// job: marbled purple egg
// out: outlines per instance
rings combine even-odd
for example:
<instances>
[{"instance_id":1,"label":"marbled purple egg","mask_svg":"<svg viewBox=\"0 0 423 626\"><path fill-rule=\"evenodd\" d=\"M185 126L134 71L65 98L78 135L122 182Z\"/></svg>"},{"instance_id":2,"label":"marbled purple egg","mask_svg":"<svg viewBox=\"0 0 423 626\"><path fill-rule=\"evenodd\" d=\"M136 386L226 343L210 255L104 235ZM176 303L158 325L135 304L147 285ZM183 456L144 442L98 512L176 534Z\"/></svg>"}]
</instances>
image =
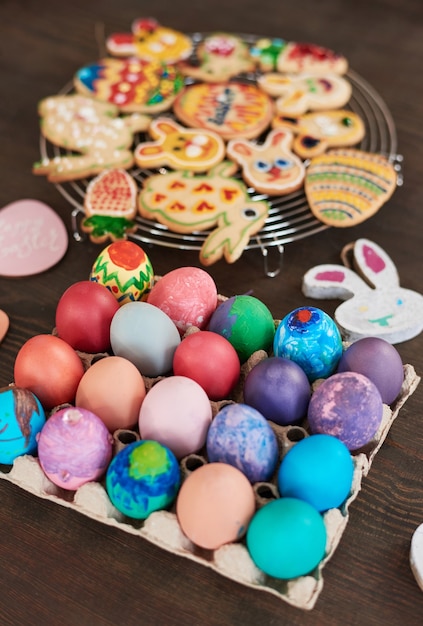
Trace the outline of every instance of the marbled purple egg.
<instances>
[{"instance_id":1,"label":"marbled purple egg","mask_svg":"<svg viewBox=\"0 0 423 626\"><path fill-rule=\"evenodd\" d=\"M257 410L252 407L240 403L226 405L218 412L209 429L206 443L209 462L222 462L233 466L242 471L251 483L266 481L270 479L276 468L279 456L277 439L268 421Z\"/></svg>"},{"instance_id":2,"label":"marbled purple egg","mask_svg":"<svg viewBox=\"0 0 423 626\"><path fill-rule=\"evenodd\" d=\"M357 450L371 441L376 433L381 423L383 414L383 405L381 396L375 384L364 375L354 372L342 372L333 375L322 382L312 395L308 408L308 419L311 432L332 435L339 439L351 450Z\"/></svg>"}]
</instances>

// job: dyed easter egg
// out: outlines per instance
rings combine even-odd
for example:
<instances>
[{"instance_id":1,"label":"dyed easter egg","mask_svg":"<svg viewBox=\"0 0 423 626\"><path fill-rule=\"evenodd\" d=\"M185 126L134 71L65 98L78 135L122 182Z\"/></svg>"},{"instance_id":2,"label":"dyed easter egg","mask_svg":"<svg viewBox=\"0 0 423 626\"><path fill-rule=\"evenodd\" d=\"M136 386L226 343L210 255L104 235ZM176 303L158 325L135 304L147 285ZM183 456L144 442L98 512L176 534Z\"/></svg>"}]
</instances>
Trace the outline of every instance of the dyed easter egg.
<instances>
[{"instance_id":1,"label":"dyed easter egg","mask_svg":"<svg viewBox=\"0 0 423 626\"><path fill-rule=\"evenodd\" d=\"M136 519L145 519L154 511L165 509L175 500L180 484L180 468L177 460L171 451L156 441L144 440L131 443L120 451L113 459L108 468L106 476L106 490L111 501L118 510L129 517Z\"/></svg>"},{"instance_id":2,"label":"dyed easter egg","mask_svg":"<svg viewBox=\"0 0 423 626\"><path fill-rule=\"evenodd\" d=\"M12 464L15 458L24 454L34 454L37 449L37 435L45 424L45 413L38 399L31 391L15 386L0 388L0 464Z\"/></svg>"},{"instance_id":3,"label":"dyed easter egg","mask_svg":"<svg viewBox=\"0 0 423 626\"><path fill-rule=\"evenodd\" d=\"M332 435L342 440L349 450L357 450L372 440L381 423L383 415L383 405L381 395L373 382L363 375L355 372L343 372L332 375L321 383L313 393L308 408L308 419L311 432Z\"/></svg>"},{"instance_id":4,"label":"dyed easter egg","mask_svg":"<svg viewBox=\"0 0 423 626\"><path fill-rule=\"evenodd\" d=\"M292 360L279 357L270 357L261 361L251 369L245 380L243 391L245 403L255 408L269 420L284 426L297 423L306 416L311 393L310 383L303 369Z\"/></svg>"},{"instance_id":5,"label":"dyed easter egg","mask_svg":"<svg viewBox=\"0 0 423 626\"><path fill-rule=\"evenodd\" d=\"M131 302L119 308L112 320L110 330L111 345L114 354L125 358L132 362L144 376L155 377L168 373L172 368L174 353L181 340L179 332L172 320L160 309L146 302Z\"/></svg>"},{"instance_id":6,"label":"dyed easter egg","mask_svg":"<svg viewBox=\"0 0 423 626\"><path fill-rule=\"evenodd\" d=\"M113 440L108 430L100 418L86 409L71 407L60 410L50 416L39 435L38 442L38 455L41 467L49 479L55 484L67 490L75 490L87 482L95 481L102 477L106 470L112 456L112 448Z\"/></svg>"},{"instance_id":7,"label":"dyed easter egg","mask_svg":"<svg viewBox=\"0 0 423 626\"><path fill-rule=\"evenodd\" d=\"M397 397L401 389L404 379L404 372L402 360L396 348L384 339L376 337L365 337L354 342L344 351L338 364L337 372L350 371L354 371L363 374L375 384L380 393L384 403L390 405Z\"/></svg>"},{"instance_id":8,"label":"dyed easter egg","mask_svg":"<svg viewBox=\"0 0 423 626\"><path fill-rule=\"evenodd\" d=\"M180 345L175 350L173 362L173 371L175 375L185 376L194 380L202 387L212 401L220 400L228 397L239 380L241 366L236 350L226 338L210 331L197 331L183 338Z\"/></svg>"},{"instance_id":9,"label":"dyed easter egg","mask_svg":"<svg viewBox=\"0 0 423 626\"><path fill-rule=\"evenodd\" d=\"M206 328L217 305L217 289L214 280L205 270L195 267L182 267L166 273L160 280L155 283L147 297L147 302L159 308L169 316L178 328L181 335L185 333L189 327L194 326L200 329Z\"/></svg>"},{"instance_id":10,"label":"dyed easter egg","mask_svg":"<svg viewBox=\"0 0 423 626\"><path fill-rule=\"evenodd\" d=\"M173 376L159 380L148 392L139 412L139 431L142 438L156 440L170 449L178 459L198 451L204 445L212 418L212 409L207 395L200 385L193 380L183 376Z\"/></svg>"},{"instance_id":11,"label":"dyed easter egg","mask_svg":"<svg viewBox=\"0 0 423 626\"><path fill-rule=\"evenodd\" d=\"M207 437L207 455L210 462L217 462L228 463L243 472L251 483L266 481L270 479L277 466L279 456L277 439L269 423L257 410L244 404L230 404L223 407L214 418L210 426Z\"/></svg>"},{"instance_id":12,"label":"dyed easter egg","mask_svg":"<svg viewBox=\"0 0 423 626\"><path fill-rule=\"evenodd\" d=\"M226 338L233 346L237 352L241 363L245 362L256 350L263 350L268 351L272 344L275 332L275 327L273 317L266 305L256 298L249 295L238 295L230 298L220 304L211 317L208 329Z\"/></svg>"},{"instance_id":13,"label":"dyed easter egg","mask_svg":"<svg viewBox=\"0 0 423 626\"><path fill-rule=\"evenodd\" d=\"M115 297L120 305L130 302L140 300L148 291L153 283L154 273L150 259L141 247L135 243L127 240L120 240L110 244L99 254L92 267L89 279L107 287Z\"/></svg>"},{"instance_id":14,"label":"dyed easter egg","mask_svg":"<svg viewBox=\"0 0 423 626\"><path fill-rule=\"evenodd\" d=\"M208 549L215 550L225 544L238 540L244 536L249 522L255 511L255 498L253 488L244 474L233 466L223 463L208 463L194 470L184 481L178 495L176 503L176 512L179 523L184 534L196 545Z\"/></svg>"},{"instance_id":15,"label":"dyed easter egg","mask_svg":"<svg viewBox=\"0 0 423 626\"><path fill-rule=\"evenodd\" d=\"M311 382L319 378L325 378L334 372L342 353L342 340L339 330L332 318L323 311L314 307L300 307L287 314L280 322L275 334L273 347L275 356L291 359L302 368Z\"/></svg>"},{"instance_id":16,"label":"dyed easter egg","mask_svg":"<svg viewBox=\"0 0 423 626\"><path fill-rule=\"evenodd\" d=\"M270 502L257 511L251 521L246 536L247 548L253 561L264 573L275 578L287 580L306 575L312 572L324 557L326 548L326 531L322 516L316 509L307 502L294 498L280 498Z\"/></svg>"},{"instance_id":17,"label":"dyed easter egg","mask_svg":"<svg viewBox=\"0 0 423 626\"><path fill-rule=\"evenodd\" d=\"M319 511L323 512L331 508L337 508L345 501L351 490L354 467L350 452L344 443L339 439L330 435L316 434L305 438L295 444L284 456L278 471L278 487L281 497L291 497L306 501Z\"/></svg>"}]
</instances>

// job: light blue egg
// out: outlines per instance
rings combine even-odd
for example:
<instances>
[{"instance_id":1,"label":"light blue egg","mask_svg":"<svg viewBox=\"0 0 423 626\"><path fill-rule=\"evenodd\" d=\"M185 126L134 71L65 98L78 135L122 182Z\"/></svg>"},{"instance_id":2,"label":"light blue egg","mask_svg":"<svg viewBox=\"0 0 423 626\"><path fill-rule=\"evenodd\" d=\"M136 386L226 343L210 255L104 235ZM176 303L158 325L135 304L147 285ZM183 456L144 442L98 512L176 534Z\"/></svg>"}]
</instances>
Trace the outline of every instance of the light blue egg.
<instances>
[{"instance_id":1,"label":"light blue egg","mask_svg":"<svg viewBox=\"0 0 423 626\"><path fill-rule=\"evenodd\" d=\"M17 387L7 387L0 390L0 464L12 464L16 457L26 454L34 454L37 450L37 436L44 425L46 420L44 411L37 397L29 390Z\"/></svg>"}]
</instances>

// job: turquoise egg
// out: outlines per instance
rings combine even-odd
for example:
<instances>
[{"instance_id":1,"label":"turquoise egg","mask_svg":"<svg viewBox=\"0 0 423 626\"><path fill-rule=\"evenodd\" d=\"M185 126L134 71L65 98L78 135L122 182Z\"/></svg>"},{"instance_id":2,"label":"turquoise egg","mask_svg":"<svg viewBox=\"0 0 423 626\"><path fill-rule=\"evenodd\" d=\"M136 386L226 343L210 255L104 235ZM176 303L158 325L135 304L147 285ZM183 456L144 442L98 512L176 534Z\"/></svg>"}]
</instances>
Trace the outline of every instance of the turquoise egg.
<instances>
[{"instance_id":1,"label":"turquoise egg","mask_svg":"<svg viewBox=\"0 0 423 626\"><path fill-rule=\"evenodd\" d=\"M26 454L34 454L37 450L37 436L46 422L44 410L38 398L30 391L24 388L16 387L6 387L0 390L0 464L12 464L16 457Z\"/></svg>"},{"instance_id":2,"label":"turquoise egg","mask_svg":"<svg viewBox=\"0 0 423 626\"><path fill-rule=\"evenodd\" d=\"M334 372L342 355L342 340L340 332L334 320L323 311L315 307L300 307L287 314L280 322L275 334L273 346L275 356L290 359L298 364L305 372L310 382L320 378L326 378Z\"/></svg>"},{"instance_id":3,"label":"turquoise egg","mask_svg":"<svg viewBox=\"0 0 423 626\"><path fill-rule=\"evenodd\" d=\"M154 511L167 508L174 500L179 489L181 478L179 464L175 456L170 449L155 441L149 440L142 440L130 444L121 450L113 459L108 468L106 475L106 490L111 501L118 510L129 517L136 519L145 519Z\"/></svg>"},{"instance_id":4,"label":"turquoise egg","mask_svg":"<svg viewBox=\"0 0 423 626\"><path fill-rule=\"evenodd\" d=\"M275 578L287 580L309 574L313 571L324 557L326 549L326 529L321 515L316 509L306 502L295 498L280 498L270 502L257 511L250 523L246 537L247 548L254 563L266 574Z\"/></svg>"}]
</instances>

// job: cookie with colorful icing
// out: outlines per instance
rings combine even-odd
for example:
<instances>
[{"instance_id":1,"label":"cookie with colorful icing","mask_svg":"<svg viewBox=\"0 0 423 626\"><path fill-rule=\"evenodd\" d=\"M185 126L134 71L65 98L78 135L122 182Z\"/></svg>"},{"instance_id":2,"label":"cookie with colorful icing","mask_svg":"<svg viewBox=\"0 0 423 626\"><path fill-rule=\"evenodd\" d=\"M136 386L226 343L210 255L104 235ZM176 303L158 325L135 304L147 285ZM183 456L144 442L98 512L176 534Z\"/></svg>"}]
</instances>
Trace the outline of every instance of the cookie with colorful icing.
<instances>
[{"instance_id":1,"label":"cookie with colorful icing","mask_svg":"<svg viewBox=\"0 0 423 626\"><path fill-rule=\"evenodd\" d=\"M137 213L137 196L138 190L136 182L126 170L112 169L103 172L89 182L84 199L84 206L85 216L81 223L81 227L84 232L89 233L90 239L95 243L102 243L109 239L113 241L126 239L128 234L135 231L136 225L134 219Z\"/></svg>"},{"instance_id":2,"label":"cookie with colorful icing","mask_svg":"<svg viewBox=\"0 0 423 626\"><path fill-rule=\"evenodd\" d=\"M306 74L288 75L275 72L270 72L258 77L258 84L261 89L271 96L276 98L276 110L279 115L300 115L310 110L314 111L335 109L345 106L351 98L352 90L350 82L343 77L332 74Z\"/></svg>"},{"instance_id":3,"label":"cookie with colorful icing","mask_svg":"<svg viewBox=\"0 0 423 626\"><path fill-rule=\"evenodd\" d=\"M65 153L51 158L46 158L34 165L32 170L34 174L47 176L49 181L56 182L75 180L93 176L105 170L114 168L129 169L134 165L134 155L131 149L135 133L146 130L151 120L147 115L134 114L118 118L119 110L115 105L97 101L89 97L76 94L51 96L41 101L38 110L41 120L40 126L42 135L54 145L80 154Z\"/></svg>"},{"instance_id":4,"label":"cookie with colorful icing","mask_svg":"<svg viewBox=\"0 0 423 626\"><path fill-rule=\"evenodd\" d=\"M77 92L81 94L91 96L97 100L110 103L117 106L120 111L127 113L135 112L155 114L162 112L170 108L177 94L184 85L184 78L175 66L168 65L160 61L149 61L132 58L126 59L104 58L95 63L80 68L76 73L74 79L74 85Z\"/></svg>"},{"instance_id":5,"label":"cookie with colorful icing","mask_svg":"<svg viewBox=\"0 0 423 626\"><path fill-rule=\"evenodd\" d=\"M268 215L269 205L266 201L251 199L244 183L233 176L238 166L232 162L224 161L205 175L196 175L187 171L177 171L154 175L146 179L138 199L138 210L143 217L155 220L167 226L171 231L179 233L191 233L197 231L211 230L201 247L200 258L201 263L207 266L219 260L223 256L229 264L235 262L241 255L248 244L250 237L261 229Z\"/></svg>"},{"instance_id":6,"label":"cookie with colorful icing","mask_svg":"<svg viewBox=\"0 0 423 626\"><path fill-rule=\"evenodd\" d=\"M297 117L280 115L274 117L272 124L275 128L284 127L292 131L295 135L293 146L293 151L302 158L307 159L321 154L330 148L345 147L353 146L359 143L365 135L365 124L361 117L354 112L342 109L310 112Z\"/></svg>"},{"instance_id":7,"label":"cookie with colorful icing","mask_svg":"<svg viewBox=\"0 0 423 626\"><path fill-rule=\"evenodd\" d=\"M280 38L260 38L250 47L250 56L260 70L264 72L271 72L277 69L277 61L282 51L286 47L287 42Z\"/></svg>"},{"instance_id":8,"label":"cookie with colorful icing","mask_svg":"<svg viewBox=\"0 0 423 626\"><path fill-rule=\"evenodd\" d=\"M344 56L329 49L312 43L292 42L288 42L281 51L277 59L276 68L279 72L286 73L328 73L342 75L346 73L348 69L348 61Z\"/></svg>"},{"instance_id":9,"label":"cookie with colorful icing","mask_svg":"<svg viewBox=\"0 0 423 626\"><path fill-rule=\"evenodd\" d=\"M311 211L321 221L332 226L344 227L353 226L362 222L375 214L392 195L396 187L397 175L392 163L382 155L353 149L333 150L312 159L306 171L305 184L305 192Z\"/></svg>"},{"instance_id":10,"label":"cookie with colorful icing","mask_svg":"<svg viewBox=\"0 0 423 626\"><path fill-rule=\"evenodd\" d=\"M224 139L243 138L250 139L258 137L271 123L274 113L274 104L270 97L254 84L244 83L234 81L222 83L199 83L188 86L178 94L173 106L174 113L179 120L188 126L195 128L204 128L214 131Z\"/></svg>"},{"instance_id":11,"label":"cookie with colorful icing","mask_svg":"<svg viewBox=\"0 0 423 626\"><path fill-rule=\"evenodd\" d=\"M267 135L265 142L261 145L243 139L231 140L227 147L227 156L241 166L243 179L258 192L265 193L269 195L283 195L288 194L302 187L305 174L305 168L301 159L291 152L291 146L294 138L290 131L281 129L275 129Z\"/></svg>"},{"instance_id":12,"label":"cookie with colorful icing","mask_svg":"<svg viewBox=\"0 0 423 626\"><path fill-rule=\"evenodd\" d=\"M256 66L250 55L248 46L240 37L226 33L215 33L208 36L198 45L197 52L197 63L182 62L179 66L183 74L197 80L209 82L224 82L239 74L253 71Z\"/></svg>"},{"instance_id":13,"label":"cookie with colorful icing","mask_svg":"<svg viewBox=\"0 0 423 626\"><path fill-rule=\"evenodd\" d=\"M160 61L169 64L173 64L188 58L191 54L193 50L193 45L190 37L176 30L160 25L157 20L150 18L143 18L135 20L132 24L132 32L128 33L113 33L106 40L106 47L108 51L112 56L124 57L135 57L148 61Z\"/></svg>"},{"instance_id":14,"label":"cookie with colorful icing","mask_svg":"<svg viewBox=\"0 0 423 626\"><path fill-rule=\"evenodd\" d=\"M187 129L170 118L162 117L152 121L149 127L149 133L155 141L138 143L134 152L135 163L142 168L153 168L167 166L176 169L182 169L197 172L207 171L222 161L225 155L225 146L223 140L217 133L204 129Z\"/></svg>"}]
</instances>

